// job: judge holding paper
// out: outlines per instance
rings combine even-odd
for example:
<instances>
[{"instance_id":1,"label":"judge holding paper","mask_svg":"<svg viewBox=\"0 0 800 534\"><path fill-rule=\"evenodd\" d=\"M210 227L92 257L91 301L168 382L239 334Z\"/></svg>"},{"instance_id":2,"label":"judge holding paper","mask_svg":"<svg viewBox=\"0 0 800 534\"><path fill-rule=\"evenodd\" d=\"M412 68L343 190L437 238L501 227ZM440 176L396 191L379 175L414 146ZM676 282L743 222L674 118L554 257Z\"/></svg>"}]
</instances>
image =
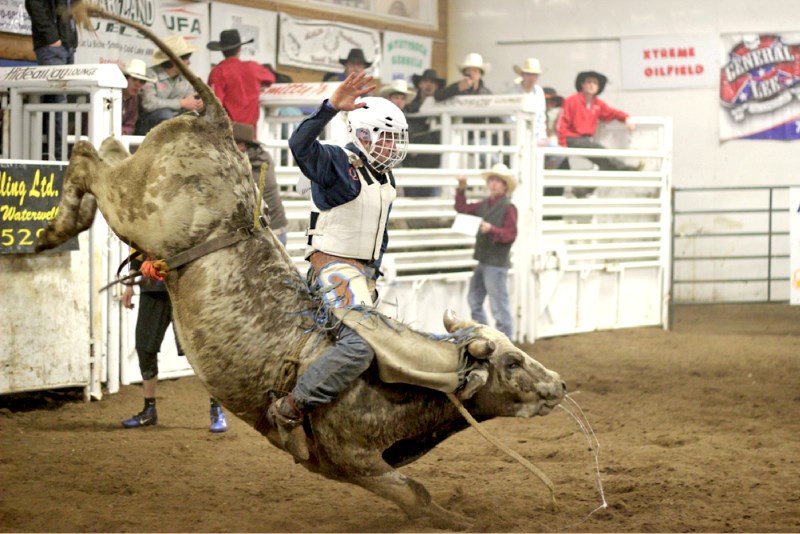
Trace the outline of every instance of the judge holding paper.
<instances>
[{"instance_id":1,"label":"judge holding paper","mask_svg":"<svg viewBox=\"0 0 800 534\"><path fill-rule=\"evenodd\" d=\"M513 339L513 328L507 282L507 277L510 266L510 253L511 247L517 236L517 209L511 202L510 196L517 185L513 174L505 164L497 163L489 170L482 173L486 181L489 192L487 197L478 202L466 203L466 176L459 176L455 200L455 208L458 213L476 216L482 219L477 229L474 257L478 262L470 282L468 298L472 319L483 324L487 324L487 317L483 307L488 294L491 313L495 321L495 328L504 333L509 339Z\"/></svg>"}]
</instances>

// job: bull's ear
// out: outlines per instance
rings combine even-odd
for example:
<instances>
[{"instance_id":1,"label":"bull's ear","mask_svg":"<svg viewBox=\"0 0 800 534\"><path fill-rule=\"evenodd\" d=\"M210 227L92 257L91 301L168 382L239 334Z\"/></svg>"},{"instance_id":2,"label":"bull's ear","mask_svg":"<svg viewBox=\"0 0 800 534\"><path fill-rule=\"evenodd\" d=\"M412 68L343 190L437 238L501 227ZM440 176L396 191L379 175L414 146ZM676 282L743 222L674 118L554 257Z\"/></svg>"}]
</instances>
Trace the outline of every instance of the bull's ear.
<instances>
[{"instance_id":1,"label":"bull's ear","mask_svg":"<svg viewBox=\"0 0 800 534\"><path fill-rule=\"evenodd\" d=\"M447 309L444 313L443 320L444 326L448 333L453 333L456 329L456 325L460 322L457 317L453 309Z\"/></svg>"}]
</instances>

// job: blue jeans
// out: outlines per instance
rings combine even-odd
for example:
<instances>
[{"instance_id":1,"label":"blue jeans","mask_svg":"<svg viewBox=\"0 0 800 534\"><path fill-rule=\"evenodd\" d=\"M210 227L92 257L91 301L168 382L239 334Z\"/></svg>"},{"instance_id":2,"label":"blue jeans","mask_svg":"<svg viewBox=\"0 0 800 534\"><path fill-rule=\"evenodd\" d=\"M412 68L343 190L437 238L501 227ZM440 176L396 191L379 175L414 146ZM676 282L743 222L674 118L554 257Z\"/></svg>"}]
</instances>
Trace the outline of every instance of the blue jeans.
<instances>
[{"instance_id":1,"label":"blue jeans","mask_svg":"<svg viewBox=\"0 0 800 534\"><path fill-rule=\"evenodd\" d=\"M297 384L292 392L292 396L301 412L306 413L321 405L331 403L342 392L354 382L362 373L368 369L374 357L374 352L370 345L352 329L342 324L337 343L331 347L309 366L309 368L300 377Z\"/></svg>"},{"instance_id":2,"label":"blue jeans","mask_svg":"<svg viewBox=\"0 0 800 534\"><path fill-rule=\"evenodd\" d=\"M35 49L35 53L38 65L63 65L74 64L74 56L75 50L66 48L62 46L54 47L50 46L46 46ZM55 112L55 140L54 155L56 160L62 160L62 112ZM42 97L42 103L62 103L67 101L66 96L59 94L54 95L46 95ZM43 124L44 133L47 134L49 127L49 114L45 114ZM52 143L54 140L47 140Z\"/></svg>"},{"instance_id":3,"label":"blue jeans","mask_svg":"<svg viewBox=\"0 0 800 534\"><path fill-rule=\"evenodd\" d=\"M512 340L513 328L507 282L508 268L489 265L479 262L475 269L469 286L468 299L472 319L482 324L487 324L487 317L482 306L488 294L491 313L496 322L496 329L505 334L508 338Z\"/></svg>"},{"instance_id":4,"label":"blue jeans","mask_svg":"<svg viewBox=\"0 0 800 534\"><path fill-rule=\"evenodd\" d=\"M168 108L161 108L151 112L140 114L136 126L135 135L147 135L149 131L162 122L172 119L179 114L179 112Z\"/></svg>"}]
</instances>

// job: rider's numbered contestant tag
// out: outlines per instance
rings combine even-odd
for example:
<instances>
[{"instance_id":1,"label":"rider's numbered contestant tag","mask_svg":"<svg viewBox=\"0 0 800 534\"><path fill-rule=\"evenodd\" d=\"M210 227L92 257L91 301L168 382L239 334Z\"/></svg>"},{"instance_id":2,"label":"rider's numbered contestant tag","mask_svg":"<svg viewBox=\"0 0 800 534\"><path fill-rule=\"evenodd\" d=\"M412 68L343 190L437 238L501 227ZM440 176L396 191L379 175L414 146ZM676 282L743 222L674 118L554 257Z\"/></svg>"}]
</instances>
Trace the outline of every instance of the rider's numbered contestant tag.
<instances>
[{"instance_id":1,"label":"rider's numbered contestant tag","mask_svg":"<svg viewBox=\"0 0 800 534\"><path fill-rule=\"evenodd\" d=\"M24 161L0 161L0 254L34 253L38 237L50 221L56 217L67 163ZM78 250L78 240L74 238L53 250L58 251Z\"/></svg>"}]
</instances>

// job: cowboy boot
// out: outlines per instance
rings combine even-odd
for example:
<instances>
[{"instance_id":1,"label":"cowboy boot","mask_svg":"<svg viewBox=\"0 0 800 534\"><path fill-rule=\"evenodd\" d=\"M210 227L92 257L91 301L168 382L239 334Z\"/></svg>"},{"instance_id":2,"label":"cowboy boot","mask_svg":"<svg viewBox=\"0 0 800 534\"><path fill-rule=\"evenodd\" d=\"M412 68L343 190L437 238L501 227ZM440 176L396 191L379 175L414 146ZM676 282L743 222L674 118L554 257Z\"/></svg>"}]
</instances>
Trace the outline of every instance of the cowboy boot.
<instances>
[{"instance_id":1,"label":"cowboy boot","mask_svg":"<svg viewBox=\"0 0 800 534\"><path fill-rule=\"evenodd\" d=\"M297 461L305 461L309 459L309 452L306 440L306 435L302 426L303 418L303 414L298 408L290 394L274 401L269 407L267 413L268 420L271 426L277 430L279 437L284 448L294 456Z\"/></svg>"}]
</instances>

